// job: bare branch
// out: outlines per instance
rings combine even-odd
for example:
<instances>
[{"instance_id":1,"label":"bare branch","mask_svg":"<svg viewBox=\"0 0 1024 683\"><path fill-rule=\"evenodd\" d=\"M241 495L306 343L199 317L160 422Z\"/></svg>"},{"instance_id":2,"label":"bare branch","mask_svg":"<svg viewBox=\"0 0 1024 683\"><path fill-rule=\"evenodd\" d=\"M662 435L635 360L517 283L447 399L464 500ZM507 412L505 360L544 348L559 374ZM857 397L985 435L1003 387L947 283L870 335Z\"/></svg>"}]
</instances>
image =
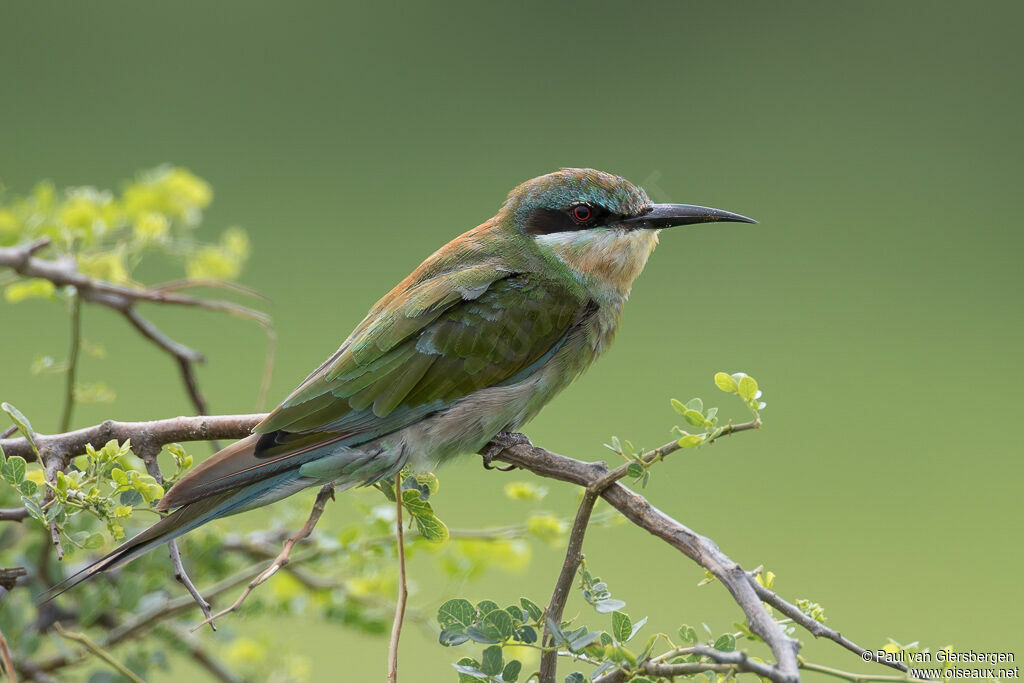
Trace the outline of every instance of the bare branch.
<instances>
[{"instance_id":1,"label":"bare branch","mask_svg":"<svg viewBox=\"0 0 1024 683\"><path fill-rule=\"evenodd\" d=\"M399 575L398 593L393 624L388 653L388 666L387 677L388 683L397 683L397 675L399 648L399 644L405 613L408 594L406 572L404 535L403 530L403 496L400 472L395 477L396 517L396 540Z\"/></svg>"},{"instance_id":2,"label":"bare branch","mask_svg":"<svg viewBox=\"0 0 1024 683\"><path fill-rule=\"evenodd\" d=\"M0 521L15 521L19 522L22 521L29 516L25 507L18 508L0 509Z\"/></svg>"},{"instance_id":3,"label":"bare branch","mask_svg":"<svg viewBox=\"0 0 1024 683\"><path fill-rule=\"evenodd\" d=\"M296 543L308 537L312 532L324 510L328 500L334 500L334 483L328 483L321 488L317 495L309 517L302 528L286 540L283 549L273 562L262 572L251 581L242 593L231 606L209 617L191 629L191 633L204 625L237 610L253 590L266 581L289 562L292 549Z\"/></svg>"},{"instance_id":4,"label":"bare branch","mask_svg":"<svg viewBox=\"0 0 1024 683\"><path fill-rule=\"evenodd\" d=\"M87 443L98 449L112 438L122 442L130 438L135 445L145 442L161 446L176 442L207 441L218 439L237 439L248 435L265 414L181 417L143 422L121 422L109 420L93 426L62 434L53 435L35 434L39 448L59 457L66 464L71 458L84 452ZM36 461L36 455L25 437L0 440L0 445L8 456L20 456L29 461Z\"/></svg>"},{"instance_id":5,"label":"bare branch","mask_svg":"<svg viewBox=\"0 0 1024 683\"><path fill-rule=\"evenodd\" d=\"M572 583L581 562L583 540L590 521L593 508L599 493L588 488L578 509L569 538L564 561L547 607L545 611L545 624L542 642L544 649L541 656L539 681L544 682L553 681L557 670L558 652L555 646L553 635L550 631L549 623L560 624Z\"/></svg>"}]
</instances>

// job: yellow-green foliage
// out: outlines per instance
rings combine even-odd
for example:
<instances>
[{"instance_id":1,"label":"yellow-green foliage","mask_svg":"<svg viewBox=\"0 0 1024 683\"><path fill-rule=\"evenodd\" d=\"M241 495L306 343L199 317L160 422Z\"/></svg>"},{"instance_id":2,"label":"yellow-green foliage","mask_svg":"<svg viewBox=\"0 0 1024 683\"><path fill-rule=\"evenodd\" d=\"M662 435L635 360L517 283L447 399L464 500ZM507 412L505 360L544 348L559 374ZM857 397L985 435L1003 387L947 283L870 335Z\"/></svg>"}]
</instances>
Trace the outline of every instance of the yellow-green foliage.
<instances>
[{"instance_id":1,"label":"yellow-green foliage","mask_svg":"<svg viewBox=\"0 0 1024 683\"><path fill-rule=\"evenodd\" d=\"M204 211L213 199L213 191L207 182L182 167L164 166L139 174L136 179L123 183L120 192L85 186L59 190L48 182L40 182L28 193L22 196L0 195L0 246L11 246L46 237L52 245L36 255L46 258L72 257L83 274L115 284L136 285L135 271L148 254L161 254L179 263L185 277L195 280L204 279L232 280L238 277L251 249L248 235L240 228L230 227L215 240L202 240L198 234ZM52 298L58 293L50 282L18 278L5 284L4 297L11 304L31 298Z\"/></svg>"}]
</instances>

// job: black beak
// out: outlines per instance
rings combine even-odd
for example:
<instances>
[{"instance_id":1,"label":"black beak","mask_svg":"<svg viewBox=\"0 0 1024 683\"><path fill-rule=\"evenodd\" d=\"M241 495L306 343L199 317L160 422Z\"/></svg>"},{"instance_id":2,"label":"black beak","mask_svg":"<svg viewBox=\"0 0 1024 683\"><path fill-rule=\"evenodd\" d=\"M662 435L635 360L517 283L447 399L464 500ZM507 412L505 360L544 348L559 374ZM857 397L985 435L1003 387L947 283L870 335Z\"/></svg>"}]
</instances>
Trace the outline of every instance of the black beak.
<instances>
[{"instance_id":1,"label":"black beak","mask_svg":"<svg viewBox=\"0 0 1024 683\"><path fill-rule=\"evenodd\" d=\"M756 220L731 212L708 207L684 204L654 204L650 211L642 215L624 219L621 223L628 228L660 229L669 227L709 222L730 222L757 223Z\"/></svg>"}]
</instances>

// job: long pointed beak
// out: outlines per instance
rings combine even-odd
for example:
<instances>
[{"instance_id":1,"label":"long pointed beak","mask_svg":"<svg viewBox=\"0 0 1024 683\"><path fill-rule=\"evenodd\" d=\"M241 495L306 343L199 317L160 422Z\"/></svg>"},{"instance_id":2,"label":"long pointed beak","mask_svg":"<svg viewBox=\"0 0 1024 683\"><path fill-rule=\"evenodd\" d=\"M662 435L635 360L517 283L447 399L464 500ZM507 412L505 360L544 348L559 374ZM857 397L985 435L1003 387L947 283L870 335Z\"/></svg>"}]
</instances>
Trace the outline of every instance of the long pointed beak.
<instances>
[{"instance_id":1,"label":"long pointed beak","mask_svg":"<svg viewBox=\"0 0 1024 683\"><path fill-rule=\"evenodd\" d=\"M625 227L634 228L659 229L676 226L710 222L732 222L757 223L757 221L736 213L708 207L684 204L654 204L651 210L643 215L625 219L621 222Z\"/></svg>"}]
</instances>

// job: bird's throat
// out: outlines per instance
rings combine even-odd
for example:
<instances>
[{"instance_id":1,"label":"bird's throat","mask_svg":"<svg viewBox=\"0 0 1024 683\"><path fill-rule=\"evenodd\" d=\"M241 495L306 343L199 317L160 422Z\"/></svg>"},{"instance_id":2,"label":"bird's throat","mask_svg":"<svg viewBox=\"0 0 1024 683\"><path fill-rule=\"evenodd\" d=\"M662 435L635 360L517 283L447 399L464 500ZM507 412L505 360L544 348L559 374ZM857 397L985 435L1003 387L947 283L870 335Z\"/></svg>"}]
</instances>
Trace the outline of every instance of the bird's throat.
<instances>
[{"instance_id":1,"label":"bird's throat","mask_svg":"<svg viewBox=\"0 0 1024 683\"><path fill-rule=\"evenodd\" d=\"M658 230L626 230L610 228L603 230L592 230L554 233L536 238L538 244L551 253L579 279L590 287L617 298L624 299L628 297L632 284L643 270L651 253L658 243Z\"/></svg>"}]
</instances>

